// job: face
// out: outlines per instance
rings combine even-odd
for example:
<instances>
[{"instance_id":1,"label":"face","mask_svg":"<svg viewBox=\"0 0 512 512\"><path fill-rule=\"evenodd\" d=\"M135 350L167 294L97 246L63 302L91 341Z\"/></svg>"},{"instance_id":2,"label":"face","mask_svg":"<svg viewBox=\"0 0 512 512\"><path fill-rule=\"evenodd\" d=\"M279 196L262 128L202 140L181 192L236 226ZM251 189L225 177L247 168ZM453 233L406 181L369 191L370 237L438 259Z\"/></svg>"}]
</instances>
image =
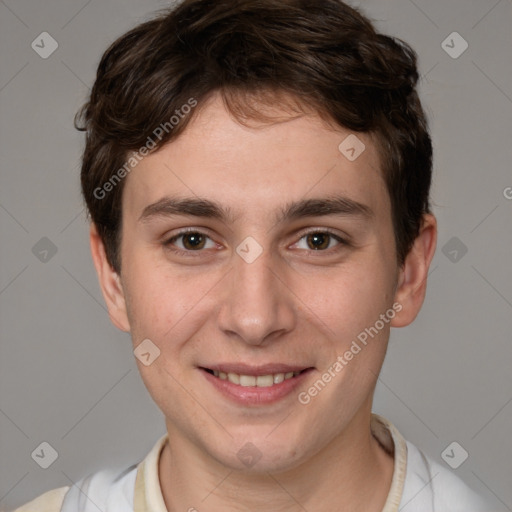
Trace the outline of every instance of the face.
<instances>
[{"instance_id":1,"label":"face","mask_svg":"<svg viewBox=\"0 0 512 512\"><path fill-rule=\"evenodd\" d=\"M304 116L273 124L242 126L230 117L217 97L202 109L180 137L140 162L128 177L123 194L122 267L117 297L106 298L114 324L131 332L134 349L146 339L145 352L161 354L148 366L137 360L144 383L165 416L170 435L185 440L200 453L232 468L248 469L246 457L260 458L254 470L275 471L293 468L321 452L344 432L353 436L369 417L374 386L384 358L390 326L408 322L419 310L406 301L407 274L397 267L390 202L381 173L377 150L369 135L356 135L366 148L354 161L352 152L338 149L351 132L326 126L316 115Z\"/></svg>"}]
</instances>

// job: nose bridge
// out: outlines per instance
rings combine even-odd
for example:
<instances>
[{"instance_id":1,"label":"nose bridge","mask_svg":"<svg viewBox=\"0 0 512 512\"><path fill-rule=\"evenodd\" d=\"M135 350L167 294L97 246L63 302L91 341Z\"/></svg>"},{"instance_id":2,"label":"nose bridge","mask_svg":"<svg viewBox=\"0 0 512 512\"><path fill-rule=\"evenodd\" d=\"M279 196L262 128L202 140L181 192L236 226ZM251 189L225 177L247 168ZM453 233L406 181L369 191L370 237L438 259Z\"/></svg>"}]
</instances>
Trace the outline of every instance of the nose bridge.
<instances>
[{"instance_id":1,"label":"nose bridge","mask_svg":"<svg viewBox=\"0 0 512 512\"><path fill-rule=\"evenodd\" d=\"M283 333L293 328L294 318L292 296L286 289L281 278L275 277L279 272L276 261L269 249L258 248L250 242L240 245L233 257L233 270L224 297L219 319L221 329L227 333L234 334L247 343L255 345L264 343L273 334L279 332Z\"/></svg>"}]
</instances>

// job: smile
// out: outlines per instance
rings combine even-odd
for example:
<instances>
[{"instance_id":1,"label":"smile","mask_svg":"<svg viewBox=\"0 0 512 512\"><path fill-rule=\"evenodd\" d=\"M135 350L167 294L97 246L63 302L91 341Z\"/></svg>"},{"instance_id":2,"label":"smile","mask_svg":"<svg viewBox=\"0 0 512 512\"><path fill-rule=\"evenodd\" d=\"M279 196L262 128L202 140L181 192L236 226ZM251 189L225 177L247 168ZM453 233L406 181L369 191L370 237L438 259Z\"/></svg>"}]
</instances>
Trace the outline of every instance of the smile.
<instances>
[{"instance_id":1,"label":"smile","mask_svg":"<svg viewBox=\"0 0 512 512\"><path fill-rule=\"evenodd\" d=\"M270 387L276 384L279 384L287 380L297 376L301 373L300 371L294 372L279 373L255 376L253 375L249 375L239 374L231 372L227 373L222 371L205 369L205 370L221 380L226 380L234 384L244 387Z\"/></svg>"},{"instance_id":2,"label":"smile","mask_svg":"<svg viewBox=\"0 0 512 512\"><path fill-rule=\"evenodd\" d=\"M260 406L275 403L295 392L298 387L302 388L314 368L309 368L285 365L267 365L259 367L254 367L238 365L222 365L212 368L200 367L198 368L214 390L232 402L246 406Z\"/></svg>"}]
</instances>

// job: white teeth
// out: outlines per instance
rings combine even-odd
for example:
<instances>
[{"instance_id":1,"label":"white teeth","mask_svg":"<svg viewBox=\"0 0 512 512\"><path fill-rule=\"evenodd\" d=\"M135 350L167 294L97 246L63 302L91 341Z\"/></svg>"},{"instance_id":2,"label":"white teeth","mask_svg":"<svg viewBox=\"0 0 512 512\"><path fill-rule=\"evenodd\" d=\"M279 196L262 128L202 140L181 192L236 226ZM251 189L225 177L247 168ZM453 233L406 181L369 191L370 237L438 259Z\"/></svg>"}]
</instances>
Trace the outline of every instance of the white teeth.
<instances>
[{"instance_id":1,"label":"white teeth","mask_svg":"<svg viewBox=\"0 0 512 512\"><path fill-rule=\"evenodd\" d=\"M256 386L259 387L268 387L273 385L273 375L267 375L263 376L258 376L256 379Z\"/></svg>"},{"instance_id":2,"label":"white teeth","mask_svg":"<svg viewBox=\"0 0 512 512\"><path fill-rule=\"evenodd\" d=\"M244 387L256 386L256 376L240 375L240 384L243 388Z\"/></svg>"},{"instance_id":3,"label":"white teeth","mask_svg":"<svg viewBox=\"0 0 512 512\"><path fill-rule=\"evenodd\" d=\"M233 383L239 385L240 383L240 377L238 374L232 373L228 373L228 380Z\"/></svg>"},{"instance_id":4,"label":"white teeth","mask_svg":"<svg viewBox=\"0 0 512 512\"><path fill-rule=\"evenodd\" d=\"M277 384L283 382L285 378L285 374L283 373L278 373L273 376L273 380L274 384Z\"/></svg>"},{"instance_id":5,"label":"white teeth","mask_svg":"<svg viewBox=\"0 0 512 512\"><path fill-rule=\"evenodd\" d=\"M292 372L271 374L259 376L242 375L230 372L228 373L216 370L213 370L213 375L222 380L227 380L232 383L244 387L269 387L275 384L278 384L300 374L302 372Z\"/></svg>"}]
</instances>

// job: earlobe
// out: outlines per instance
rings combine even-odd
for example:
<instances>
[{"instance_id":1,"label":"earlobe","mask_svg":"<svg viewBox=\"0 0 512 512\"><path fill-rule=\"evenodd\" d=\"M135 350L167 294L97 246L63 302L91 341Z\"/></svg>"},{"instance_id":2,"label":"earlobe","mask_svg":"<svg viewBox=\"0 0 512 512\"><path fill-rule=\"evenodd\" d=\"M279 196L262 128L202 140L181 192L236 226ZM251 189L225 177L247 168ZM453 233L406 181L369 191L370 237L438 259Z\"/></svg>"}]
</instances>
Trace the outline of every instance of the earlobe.
<instances>
[{"instance_id":1,"label":"earlobe","mask_svg":"<svg viewBox=\"0 0 512 512\"><path fill-rule=\"evenodd\" d=\"M403 266L399 272L397 287L395 294L395 302L401 304L402 308L390 324L394 327L403 327L412 323L418 314L424 301L426 290L428 273L430 265L434 255L437 241L437 223L435 217L431 214L424 214L420 232L406 258Z\"/></svg>"},{"instance_id":2,"label":"earlobe","mask_svg":"<svg viewBox=\"0 0 512 512\"><path fill-rule=\"evenodd\" d=\"M90 243L92 258L95 266L103 296L105 300L112 323L121 330L126 332L130 332L130 327L127 314L125 296L120 277L110 265L107 258L104 245L93 222L91 223L90 230Z\"/></svg>"}]
</instances>

